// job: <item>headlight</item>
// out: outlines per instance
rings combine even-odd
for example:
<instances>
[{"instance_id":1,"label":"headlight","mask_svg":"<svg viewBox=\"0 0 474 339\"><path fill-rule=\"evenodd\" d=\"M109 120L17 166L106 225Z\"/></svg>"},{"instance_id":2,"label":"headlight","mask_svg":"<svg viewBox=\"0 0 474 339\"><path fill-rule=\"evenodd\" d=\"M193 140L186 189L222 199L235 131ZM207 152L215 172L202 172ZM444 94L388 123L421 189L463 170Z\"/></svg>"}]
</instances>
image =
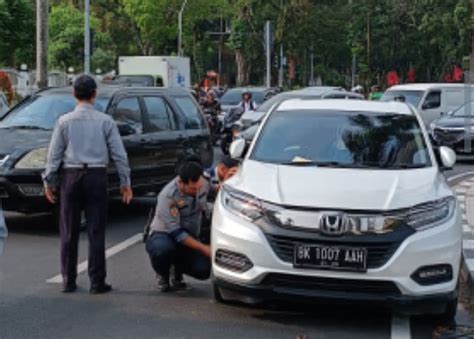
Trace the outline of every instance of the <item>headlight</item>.
<instances>
[{"instance_id":1,"label":"headlight","mask_svg":"<svg viewBox=\"0 0 474 339\"><path fill-rule=\"evenodd\" d=\"M48 150L47 148L41 148L29 152L18 161L15 166L16 169L44 169L46 165L46 162Z\"/></svg>"},{"instance_id":2,"label":"headlight","mask_svg":"<svg viewBox=\"0 0 474 339\"><path fill-rule=\"evenodd\" d=\"M405 216L405 222L418 231L422 231L439 225L448 220L453 216L456 204L456 201L454 197L449 197L411 208Z\"/></svg>"},{"instance_id":3,"label":"headlight","mask_svg":"<svg viewBox=\"0 0 474 339\"><path fill-rule=\"evenodd\" d=\"M255 221L262 217L263 217L263 209L262 205L260 201L254 197L243 192L238 191L233 189L226 185L224 185L222 190L221 199L223 206L231 212L236 215L249 221Z\"/></svg>"}]
</instances>

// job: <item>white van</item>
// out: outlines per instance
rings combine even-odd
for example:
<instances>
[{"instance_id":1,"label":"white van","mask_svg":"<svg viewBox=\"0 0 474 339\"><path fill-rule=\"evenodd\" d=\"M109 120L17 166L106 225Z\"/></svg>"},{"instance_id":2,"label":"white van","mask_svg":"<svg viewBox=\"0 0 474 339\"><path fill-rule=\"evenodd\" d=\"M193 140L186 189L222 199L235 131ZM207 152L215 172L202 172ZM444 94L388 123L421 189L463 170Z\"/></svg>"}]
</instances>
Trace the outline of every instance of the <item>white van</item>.
<instances>
[{"instance_id":1,"label":"white van","mask_svg":"<svg viewBox=\"0 0 474 339\"><path fill-rule=\"evenodd\" d=\"M418 111L427 126L433 121L443 115L459 107L465 103L474 100L474 86L470 85L460 84L431 83L433 84L409 84L393 86L386 91L380 101L391 101L400 96L404 97L406 102L412 104Z\"/></svg>"}]
</instances>

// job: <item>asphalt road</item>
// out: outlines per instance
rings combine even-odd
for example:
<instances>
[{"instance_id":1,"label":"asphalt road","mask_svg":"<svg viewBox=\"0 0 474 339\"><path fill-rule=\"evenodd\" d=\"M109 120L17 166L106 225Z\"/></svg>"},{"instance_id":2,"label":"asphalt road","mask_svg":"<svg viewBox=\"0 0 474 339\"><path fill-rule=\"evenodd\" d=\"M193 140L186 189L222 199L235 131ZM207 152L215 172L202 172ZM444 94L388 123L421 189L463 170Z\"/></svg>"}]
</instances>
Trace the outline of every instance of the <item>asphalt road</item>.
<instances>
[{"instance_id":1,"label":"asphalt road","mask_svg":"<svg viewBox=\"0 0 474 339\"><path fill-rule=\"evenodd\" d=\"M66 295L59 293L60 285L54 282L59 270L59 250L58 235L51 227L47 216L27 217L9 215L7 223L11 233L7 242L4 255L0 259L0 339L42 338L243 338L383 338L414 338L430 338L439 330L433 318L405 318L375 309L362 309L358 307L336 307L332 305L315 305L311 307L295 304L283 304L257 308L216 304L213 300L209 282L190 281L193 290L176 294L161 294L156 290L154 276L142 243L137 240L145 222L148 204L154 201L145 199L134 203L131 207L125 208L117 203L112 205L107 233L108 263L108 280L114 287L114 292L108 295L92 296L88 294L89 285L86 273L80 274L78 282L80 289L76 294ZM463 161L453 170L446 174L451 177L474 170L474 161ZM471 315L460 306L457 322L466 327L474 326ZM86 260L87 248L86 234L82 234L80 248L80 261Z\"/></svg>"}]
</instances>

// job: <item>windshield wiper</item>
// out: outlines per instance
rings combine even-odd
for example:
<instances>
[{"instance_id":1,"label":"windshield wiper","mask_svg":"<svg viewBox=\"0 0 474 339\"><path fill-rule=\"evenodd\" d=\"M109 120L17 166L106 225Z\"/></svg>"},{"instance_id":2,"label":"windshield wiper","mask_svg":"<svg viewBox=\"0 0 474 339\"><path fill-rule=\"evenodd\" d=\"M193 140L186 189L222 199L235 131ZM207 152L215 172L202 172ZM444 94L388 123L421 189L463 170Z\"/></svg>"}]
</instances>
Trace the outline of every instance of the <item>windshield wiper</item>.
<instances>
[{"instance_id":1,"label":"windshield wiper","mask_svg":"<svg viewBox=\"0 0 474 339\"><path fill-rule=\"evenodd\" d=\"M13 126L3 127L1 128L12 129L25 129L36 130L40 130L49 131L50 129L43 127L32 125L21 125L17 126Z\"/></svg>"}]
</instances>

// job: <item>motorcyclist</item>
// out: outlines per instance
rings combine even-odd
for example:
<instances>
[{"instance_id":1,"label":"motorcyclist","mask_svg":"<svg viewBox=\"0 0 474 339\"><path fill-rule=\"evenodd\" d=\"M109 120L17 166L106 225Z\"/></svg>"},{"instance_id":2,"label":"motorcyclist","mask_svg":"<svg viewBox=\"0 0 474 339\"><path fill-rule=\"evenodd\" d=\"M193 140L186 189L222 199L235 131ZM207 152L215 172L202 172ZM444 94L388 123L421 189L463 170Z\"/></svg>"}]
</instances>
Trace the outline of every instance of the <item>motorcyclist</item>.
<instances>
[{"instance_id":1,"label":"motorcyclist","mask_svg":"<svg viewBox=\"0 0 474 339\"><path fill-rule=\"evenodd\" d=\"M244 113L251 111L255 111L256 107L257 109L257 104L252 99L252 94L249 90L245 90L242 94L242 100L239 104L239 108L240 106L242 108Z\"/></svg>"},{"instance_id":2,"label":"motorcyclist","mask_svg":"<svg viewBox=\"0 0 474 339\"><path fill-rule=\"evenodd\" d=\"M210 90L207 94L206 99L202 104L202 108L207 111L208 110L212 111L212 114L216 116L220 114L221 112L221 107L220 102L216 100L214 91Z\"/></svg>"}]
</instances>

